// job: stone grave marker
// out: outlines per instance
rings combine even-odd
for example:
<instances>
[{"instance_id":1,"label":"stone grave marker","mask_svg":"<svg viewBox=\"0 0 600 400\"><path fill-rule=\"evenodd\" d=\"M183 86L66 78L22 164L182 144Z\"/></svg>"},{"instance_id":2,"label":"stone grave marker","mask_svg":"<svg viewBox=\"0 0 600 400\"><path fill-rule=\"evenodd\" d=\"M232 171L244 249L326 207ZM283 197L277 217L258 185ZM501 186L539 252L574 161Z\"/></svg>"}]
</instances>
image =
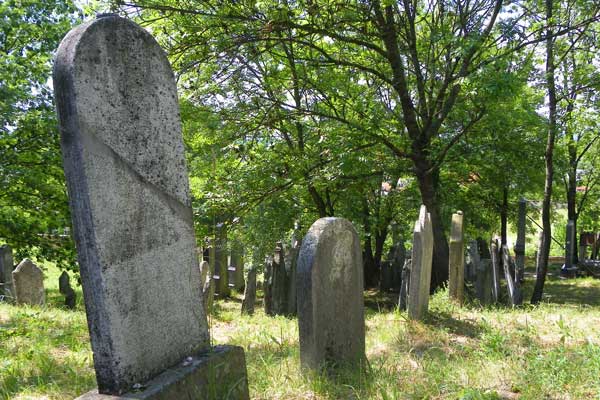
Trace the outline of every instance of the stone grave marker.
<instances>
[{"instance_id":1,"label":"stone grave marker","mask_svg":"<svg viewBox=\"0 0 600 400\"><path fill-rule=\"evenodd\" d=\"M498 241L495 237L491 242L490 249L491 256L492 274L492 302L497 303L500 297L500 282L501 278L500 269L500 260L501 256L499 250Z\"/></svg>"},{"instance_id":2,"label":"stone grave marker","mask_svg":"<svg viewBox=\"0 0 600 400\"><path fill-rule=\"evenodd\" d=\"M393 284L393 277L392 262L388 260L389 261L381 261L380 266L380 283L379 287L380 291L385 292L391 289Z\"/></svg>"},{"instance_id":3,"label":"stone grave marker","mask_svg":"<svg viewBox=\"0 0 600 400\"><path fill-rule=\"evenodd\" d=\"M202 261L199 266L200 272L200 281L202 290L203 304L206 315L211 312L214 298L214 293L215 289L214 280L211 271L210 263L207 261Z\"/></svg>"},{"instance_id":4,"label":"stone grave marker","mask_svg":"<svg viewBox=\"0 0 600 400\"><path fill-rule=\"evenodd\" d=\"M283 244L278 242L275 249L273 257L272 266L271 292L272 298L272 315L286 315L287 311L287 297L288 293L287 274L285 263Z\"/></svg>"},{"instance_id":5,"label":"stone grave marker","mask_svg":"<svg viewBox=\"0 0 600 400\"><path fill-rule=\"evenodd\" d=\"M481 259L480 252L479 254L478 244L476 240L470 240L467 249L467 261L465 264L465 279L470 282L475 282L476 280L477 268L480 263Z\"/></svg>"},{"instance_id":6,"label":"stone grave marker","mask_svg":"<svg viewBox=\"0 0 600 400\"><path fill-rule=\"evenodd\" d=\"M214 253L214 273L213 277L215 281L215 294L217 294L219 299L227 298L231 294L229 282L227 236L227 226L223 223L217 223L215 230Z\"/></svg>"},{"instance_id":7,"label":"stone grave marker","mask_svg":"<svg viewBox=\"0 0 600 400\"><path fill-rule=\"evenodd\" d=\"M14 288L15 300L16 304L25 305L41 305L45 304L45 294L43 278L43 271L29 259L24 259L12 272L12 276Z\"/></svg>"},{"instance_id":8,"label":"stone grave marker","mask_svg":"<svg viewBox=\"0 0 600 400\"><path fill-rule=\"evenodd\" d=\"M297 276L298 294L298 315L301 365L306 369L318 369L335 365L360 365L365 359L365 330L363 288L363 273L361 247L358 235L350 222L340 218L321 218L313 224L304 238L299 255Z\"/></svg>"},{"instance_id":9,"label":"stone grave marker","mask_svg":"<svg viewBox=\"0 0 600 400\"><path fill-rule=\"evenodd\" d=\"M401 282L398 307L400 311L406 311L407 309L409 288L410 286L410 272L412 263L410 258L407 258L404 265L402 269Z\"/></svg>"},{"instance_id":10,"label":"stone grave marker","mask_svg":"<svg viewBox=\"0 0 600 400\"><path fill-rule=\"evenodd\" d=\"M76 294L70 284L70 279L69 275L67 271L63 271L59 277L59 291L65 298L65 305L70 309L74 309L76 304Z\"/></svg>"},{"instance_id":11,"label":"stone grave marker","mask_svg":"<svg viewBox=\"0 0 600 400\"><path fill-rule=\"evenodd\" d=\"M273 296L272 292L273 280L273 257L268 255L265 259L264 277L263 288L263 301L264 311L266 315L273 315Z\"/></svg>"},{"instance_id":12,"label":"stone grave marker","mask_svg":"<svg viewBox=\"0 0 600 400\"><path fill-rule=\"evenodd\" d=\"M135 398L142 399L205 399L209 392L220 398L249 399L243 349L231 346L210 348L207 321L203 306L201 284L175 80L166 55L151 35L133 22L112 14L100 14L97 19L83 24L70 31L59 46L54 66L53 80L61 133L61 145L79 261L99 394L91 392L81 398L93 399ZM144 388L134 394L124 394L135 386Z\"/></svg>"},{"instance_id":13,"label":"stone grave marker","mask_svg":"<svg viewBox=\"0 0 600 400\"><path fill-rule=\"evenodd\" d=\"M250 315L254 315L254 307L256 299L256 276L257 274L256 267L253 265L248 272L248 275L246 281L243 301L242 302L242 314Z\"/></svg>"},{"instance_id":14,"label":"stone grave marker","mask_svg":"<svg viewBox=\"0 0 600 400\"><path fill-rule=\"evenodd\" d=\"M449 297L460 304L464 303L464 240L463 217L462 211L458 211L452 215L449 249Z\"/></svg>"},{"instance_id":15,"label":"stone grave marker","mask_svg":"<svg viewBox=\"0 0 600 400\"><path fill-rule=\"evenodd\" d=\"M432 265L433 241L433 236L430 216L425 205L421 205L419 217L415 224L413 236L411 263L410 283L408 299L408 314L409 318L419 320L423 318L427 312L428 308Z\"/></svg>"},{"instance_id":16,"label":"stone grave marker","mask_svg":"<svg viewBox=\"0 0 600 400\"><path fill-rule=\"evenodd\" d=\"M14 301L14 289L13 285L12 274L14 263L11 246L6 245L2 245L0 248L0 301Z\"/></svg>"},{"instance_id":17,"label":"stone grave marker","mask_svg":"<svg viewBox=\"0 0 600 400\"><path fill-rule=\"evenodd\" d=\"M514 248L515 255L516 273L516 278L519 282L523 282L524 277L525 265L525 251L526 229L526 200L521 198L519 201L518 210L517 235L516 242Z\"/></svg>"},{"instance_id":18,"label":"stone grave marker","mask_svg":"<svg viewBox=\"0 0 600 400\"><path fill-rule=\"evenodd\" d=\"M513 307L516 306L521 305L523 300L523 296L521 291L519 282L516 278L516 274L511 264L511 257L509 247L503 244L502 249L502 253L503 267L509 296L509 301Z\"/></svg>"},{"instance_id":19,"label":"stone grave marker","mask_svg":"<svg viewBox=\"0 0 600 400\"><path fill-rule=\"evenodd\" d=\"M406 253L405 242L401 237L397 237L395 243L392 247L390 260L392 263L392 290L396 291L400 290L402 275L402 269L404 265L406 258Z\"/></svg>"},{"instance_id":20,"label":"stone grave marker","mask_svg":"<svg viewBox=\"0 0 600 400\"><path fill-rule=\"evenodd\" d=\"M289 261L286 261L286 268L289 264L289 270L287 270L288 282L287 305L287 314L292 316L297 314L297 289L296 278L298 258L302 241L300 234L300 230L301 228L299 222L295 222L294 229L291 240L291 244L289 252Z\"/></svg>"}]
</instances>

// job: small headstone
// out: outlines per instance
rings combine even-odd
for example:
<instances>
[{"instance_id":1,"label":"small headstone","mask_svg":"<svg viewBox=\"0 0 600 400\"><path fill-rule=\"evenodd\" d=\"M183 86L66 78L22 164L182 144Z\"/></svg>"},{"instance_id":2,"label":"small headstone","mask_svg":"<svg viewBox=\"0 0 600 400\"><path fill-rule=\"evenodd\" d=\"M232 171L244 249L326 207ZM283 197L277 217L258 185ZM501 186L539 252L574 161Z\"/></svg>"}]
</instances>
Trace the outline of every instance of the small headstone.
<instances>
[{"instance_id":1,"label":"small headstone","mask_svg":"<svg viewBox=\"0 0 600 400\"><path fill-rule=\"evenodd\" d=\"M462 211L459 211L452 216L449 250L449 297L460 304L462 304L464 300L464 242L463 215Z\"/></svg>"},{"instance_id":2,"label":"small headstone","mask_svg":"<svg viewBox=\"0 0 600 400\"><path fill-rule=\"evenodd\" d=\"M43 271L29 259L24 259L12 273L15 295L15 300L16 304L38 305L43 305L45 302L45 293L43 281Z\"/></svg>"},{"instance_id":3,"label":"small headstone","mask_svg":"<svg viewBox=\"0 0 600 400\"><path fill-rule=\"evenodd\" d=\"M12 277L12 273L14 266L12 251L11 247L7 245L2 245L0 248L0 301L14 301L14 290Z\"/></svg>"},{"instance_id":4,"label":"small headstone","mask_svg":"<svg viewBox=\"0 0 600 400\"><path fill-rule=\"evenodd\" d=\"M74 309L76 304L76 294L70 284L70 279L69 275L67 271L63 271L59 277L59 291L65 298L65 305L70 309Z\"/></svg>"},{"instance_id":5,"label":"small headstone","mask_svg":"<svg viewBox=\"0 0 600 400\"><path fill-rule=\"evenodd\" d=\"M253 265L248 272L248 274L245 286L244 297L242 303L242 314L250 315L254 315L254 307L256 299L256 269Z\"/></svg>"},{"instance_id":6,"label":"small headstone","mask_svg":"<svg viewBox=\"0 0 600 400\"><path fill-rule=\"evenodd\" d=\"M428 311L429 296L432 266L433 244L433 235L430 215L425 205L421 205L419 217L415 224L413 235L411 265L410 284L408 302L408 314L409 318L419 320L423 318Z\"/></svg>"},{"instance_id":7,"label":"small headstone","mask_svg":"<svg viewBox=\"0 0 600 400\"><path fill-rule=\"evenodd\" d=\"M287 311L287 297L288 293L287 274L285 264L284 251L282 243L278 242L273 256L272 267L271 291L272 299L272 315L286 315Z\"/></svg>"},{"instance_id":8,"label":"small headstone","mask_svg":"<svg viewBox=\"0 0 600 400\"><path fill-rule=\"evenodd\" d=\"M509 296L509 300L512 306L517 306L522 304L523 298L519 283L515 278L515 272L512 267L512 262L508 246L504 245L502 247L502 251L503 267Z\"/></svg>"},{"instance_id":9,"label":"small headstone","mask_svg":"<svg viewBox=\"0 0 600 400\"><path fill-rule=\"evenodd\" d=\"M380 270L381 268L380 279L380 291L385 292L391 289L393 284L393 278L392 261L381 261Z\"/></svg>"},{"instance_id":10,"label":"small headstone","mask_svg":"<svg viewBox=\"0 0 600 400\"><path fill-rule=\"evenodd\" d=\"M147 399L198 398L213 393L216 398L249 399L243 349L230 346L207 353L210 348L207 318L204 310L191 203L175 80L166 55L151 35L135 23L112 14L101 14L98 19L83 24L70 31L61 43L56 56L53 77L54 89L61 131L61 145L74 228L98 388L101 395L120 395L132 389L136 383L149 385L135 397ZM216 375L218 382L208 386Z\"/></svg>"},{"instance_id":11,"label":"small headstone","mask_svg":"<svg viewBox=\"0 0 600 400\"><path fill-rule=\"evenodd\" d=\"M492 263L490 259L481 259L477 267L477 276L475 286L476 292L476 296L482 305L489 305L492 301L492 294L493 278Z\"/></svg>"},{"instance_id":12,"label":"small headstone","mask_svg":"<svg viewBox=\"0 0 600 400\"><path fill-rule=\"evenodd\" d=\"M495 304L499 301L500 297L500 284L501 276L500 261L501 257L498 244L498 240L495 238L492 239L490 248L492 269L492 300Z\"/></svg>"},{"instance_id":13,"label":"small headstone","mask_svg":"<svg viewBox=\"0 0 600 400\"><path fill-rule=\"evenodd\" d=\"M301 364L303 368L318 369L332 365L359 365L365 358L365 330L363 288L363 273L361 247L358 235L350 222L340 218L321 218L311 226L302 243L298 264L297 278L298 290L298 315Z\"/></svg>"},{"instance_id":14,"label":"small headstone","mask_svg":"<svg viewBox=\"0 0 600 400\"><path fill-rule=\"evenodd\" d=\"M465 265L465 279L470 282L475 282L476 280L477 269L481 259L478 247L478 244L476 240L471 240L467 248L467 259Z\"/></svg>"},{"instance_id":15,"label":"small headstone","mask_svg":"<svg viewBox=\"0 0 600 400\"><path fill-rule=\"evenodd\" d=\"M287 274L288 278L287 280L288 284L287 303L287 314L292 316L297 314L297 289L296 278L298 258L300 250L302 239L300 236L300 225L297 221L294 227L294 231L292 235L289 256L289 262L286 261L286 266L290 265Z\"/></svg>"},{"instance_id":16,"label":"small headstone","mask_svg":"<svg viewBox=\"0 0 600 400\"><path fill-rule=\"evenodd\" d=\"M411 259L407 258L402 269L401 286L400 285L399 302L398 307L400 311L406 311L407 309L409 288L410 286L410 281Z\"/></svg>"},{"instance_id":17,"label":"small headstone","mask_svg":"<svg viewBox=\"0 0 600 400\"><path fill-rule=\"evenodd\" d=\"M514 247L516 268L516 278L519 282L523 282L524 277L525 265L525 250L526 228L526 203L525 199L520 199L519 202L518 216L517 229L517 237L516 242Z\"/></svg>"},{"instance_id":18,"label":"small headstone","mask_svg":"<svg viewBox=\"0 0 600 400\"><path fill-rule=\"evenodd\" d=\"M273 296L272 292L273 280L273 259L271 255L271 257L267 256L265 259L264 277L263 290L263 301L264 311L266 315L273 315Z\"/></svg>"}]
</instances>

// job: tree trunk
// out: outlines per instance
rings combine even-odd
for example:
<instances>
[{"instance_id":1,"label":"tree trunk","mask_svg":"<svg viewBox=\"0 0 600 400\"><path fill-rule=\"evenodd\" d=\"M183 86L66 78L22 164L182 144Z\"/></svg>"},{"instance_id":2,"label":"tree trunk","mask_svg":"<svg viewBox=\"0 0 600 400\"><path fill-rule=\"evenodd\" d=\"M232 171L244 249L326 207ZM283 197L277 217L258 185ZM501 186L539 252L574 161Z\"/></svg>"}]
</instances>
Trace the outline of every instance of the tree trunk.
<instances>
[{"instance_id":1,"label":"tree trunk","mask_svg":"<svg viewBox=\"0 0 600 400\"><path fill-rule=\"evenodd\" d=\"M432 292L443 285L447 282L449 275L448 265L449 261L449 252L448 245L444 230L444 226L441 217L437 193L437 178L438 170L431 171L431 166L429 161L423 155L422 157L414 156L415 170L419 185L422 201L430 214L432 225L434 243L433 254L433 260L430 291Z\"/></svg>"},{"instance_id":2,"label":"tree trunk","mask_svg":"<svg viewBox=\"0 0 600 400\"><path fill-rule=\"evenodd\" d=\"M545 156L546 174L543 203L542 206L542 216L543 238L539 256L539 263L536 269L536 281L531 300L532 305L541 302L547 270L551 239L551 222L550 218L553 176L553 152L557 127L556 114L557 104L555 78L554 45L554 40L552 36L552 32L553 0L546 0L546 22L547 26L546 33L546 80L548 93L549 113L549 121L547 142Z\"/></svg>"},{"instance_id":3,"label":"tree trunk","mask_svg":"<svg viewBox=\"0 0 600 400\"><path fill-rule=\"evenodd\" d=\"M569 157L569 166L567 174L568 175L567 186L567 204L568 220L572 220L574 223L574 231L577 232L577 220L578 216L576 202L576 194L577 186L576 173L578 164L577 161L577 148L573 143L569 143L568 149ZM573 255L573 263L576 264L579 262L578 257L578 251L575 251Z\"/></svg>"}]
</instances>

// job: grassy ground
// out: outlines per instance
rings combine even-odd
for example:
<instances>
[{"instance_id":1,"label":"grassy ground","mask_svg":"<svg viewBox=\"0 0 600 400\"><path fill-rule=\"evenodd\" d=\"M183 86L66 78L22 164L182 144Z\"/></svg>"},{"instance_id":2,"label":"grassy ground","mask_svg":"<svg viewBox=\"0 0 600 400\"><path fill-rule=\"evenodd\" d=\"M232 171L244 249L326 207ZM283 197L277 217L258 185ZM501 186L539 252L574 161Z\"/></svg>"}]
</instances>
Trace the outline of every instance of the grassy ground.
<instances>
[{"instance_id":1,"label":"grassy ground","mask_svg":"<svg viewBox=\"0 0 600 400\"><path fill-rule=\"evenodd\" d=\"M504 307L481 308L474 304L459 308L446 301L446 292L437 293L431 301L429 318L424 323L408 321L405 314L395 311L392 306L393 298L369 292L366 298L367 352L369 366L362 371L341 371L335 376L318 376L304 377L300 374L297 323L295 319L266 317L259 308L254 317L239 317L240 298L217 304L210 321L214 343L228 343L242 345L246 350L251 397L255 399L590 399L600 399L600 281L587 278L567 281L550 277L546 287L545 303L537 307L528 306L515 310ZM47 273L48 306L41 308L16 307L0 304L0 399L71 399L95 386L92 359L81 300L76 311L63 309L57 289L57 272L51 268Z\"/></svg>"}]
</instances>

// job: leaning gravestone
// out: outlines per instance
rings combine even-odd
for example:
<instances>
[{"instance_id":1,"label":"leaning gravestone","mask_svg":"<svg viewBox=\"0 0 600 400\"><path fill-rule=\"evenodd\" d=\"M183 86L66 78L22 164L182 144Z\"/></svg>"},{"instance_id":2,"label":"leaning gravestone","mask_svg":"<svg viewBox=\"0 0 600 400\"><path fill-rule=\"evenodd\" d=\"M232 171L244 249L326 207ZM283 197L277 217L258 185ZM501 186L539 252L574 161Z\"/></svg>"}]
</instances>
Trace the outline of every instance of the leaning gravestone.
<instances>
[{"instance_id":1,"label":"leaning gravestone","mask_svg":"<svg viewBox=\"0 0 600 400\"><path fill-rule=\"evenodd\" d=\"M14 288L15 300L16 304L39 305L43 305L45 302L45 293L43 281L43 271L29 259L24 259L12 272L12 276Z\"/></svg>"},{"instance_id":2,"label":"leaning gravestone","mask_svg":"<svg viewBox=\"0 0 600 400\"><path fill-rule=\"evenodd\" d=\"M0 301L10 301L14 300L14 291L12 277L12 273L14 264L11 247L7 245L2 245L0 248Z\"/></svg>"},{"instance_id":3,"label":"leaning gravestone","mask_svg":"<svg viewBox=\"0 0 600 400\"><path fill-rule=\"evenodd\" d=\"M456 211L458 212L452 215L450 240L449 247L449 297L460 304L462 304L464 300L464 240L463 217L462 211Z\"/></svg>"},{"instance_id":4,"label":"leaning gravestone","mask_svg":"<svg viewBox=\"0 0 600 400\"><path fill-rule=\"evenodd\" d=\"M428 308L432 266L433 246L433 235L430 215L425 205L421 205L419 217L415 224L413 236L411 264L410 281L408 297L408 316L412 319L419 320L423 318L427 312Z\"/></svg>"},{"instance_id":5,"label":"leaning gravestone","mask_svg":"<svg viewBox=\"0 0 600 400\"><path fill-rule=\"evenodd\" d=\"M500 262L501 256L498 244L498 238L493 238L490 245L490 250L492 270L492 303L498 303L500 296L500 278L501 275L500 270Z\"/></svg>"},{"instance_id":6,"label":"leaning gravestone","mask_svg":"<svg viewBox=\"0 0 600 400\"><path fill-rule=\"evenodd\" d=\"M218 398L248 399L248 392L243 348L235 347L210 348L207 320L202 303L201 285L175 81L166 55L151 35L134 23L113 14L103 14L97 19L75 28L63 39L56 56L53 79L61 132L61 144L82 280L86 310L99 392L108 395L120 395L139 385L144 390L118 398L159 399L205 399L210 394ZM81 397L88 399L111 399L115 397L90 393Z\"/></svg>"},{"instance_id":7,"label":"leaning gravestone","mask_svg":"<svg viewBox=\"0 0 600 400\"><path fill-rule=\"evenodd\" d=\"M76 304L76 294L70 284L70 279L69 275L67 271L63 271L59 277L59 292L65 296L65 305L70 309L74 309Z\"/></svg>"},{"instance_id":8,"label":"leaning gravestone","mask_svg":"<svg viewBox=\"0 0 600 400\"><path fill-rule=\"evenodd\" d=\"M362 254L358 235L350 222L340 218L321 218L312 225L303 240L298 261L297 279L298 291L298 316L301 365L304 369L315 369L338 365L360 365L365 359L365 333Z\"/></svg>"}]
</instances>

